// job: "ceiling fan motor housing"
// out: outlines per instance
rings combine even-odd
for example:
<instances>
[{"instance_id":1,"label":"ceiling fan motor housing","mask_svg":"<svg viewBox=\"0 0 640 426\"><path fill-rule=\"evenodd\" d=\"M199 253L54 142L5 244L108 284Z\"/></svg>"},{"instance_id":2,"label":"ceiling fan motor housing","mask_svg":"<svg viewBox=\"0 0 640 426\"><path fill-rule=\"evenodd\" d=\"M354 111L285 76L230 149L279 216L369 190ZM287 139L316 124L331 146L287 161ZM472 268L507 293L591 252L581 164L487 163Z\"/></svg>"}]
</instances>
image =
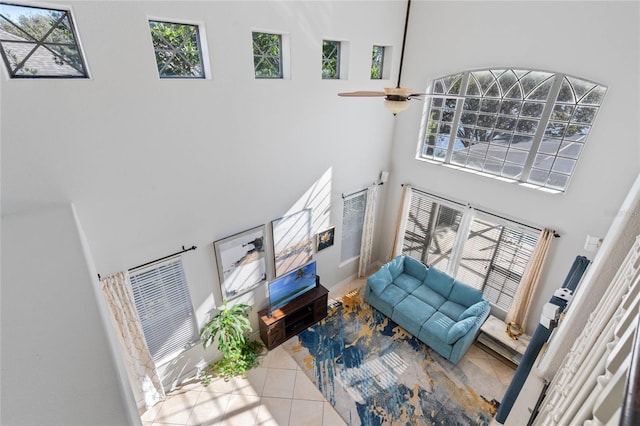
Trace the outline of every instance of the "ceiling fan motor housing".
<instances>
[{"instance_id":1,"label":"ceiling fan motor housing","mask_svg":"<svg viewBox=\"0 0 640 426\"><path fill-rule=\"evenodd\" d=\"M400 87L396 88L383 88L386 95L385 99L389 101L407 101L409 96L411 93L411 88L403 88Z\"/></svg>"}]
</instances>

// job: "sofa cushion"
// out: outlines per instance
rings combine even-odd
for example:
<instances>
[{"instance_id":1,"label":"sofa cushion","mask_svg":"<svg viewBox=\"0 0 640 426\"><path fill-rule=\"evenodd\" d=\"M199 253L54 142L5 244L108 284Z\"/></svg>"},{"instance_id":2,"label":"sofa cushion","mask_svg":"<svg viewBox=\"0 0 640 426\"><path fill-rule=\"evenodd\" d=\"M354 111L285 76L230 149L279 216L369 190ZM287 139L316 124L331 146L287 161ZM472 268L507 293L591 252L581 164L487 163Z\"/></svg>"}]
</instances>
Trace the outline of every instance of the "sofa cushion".
<instances>
[{"instance_id":1,"label":"sofa cushion","mask_svg":"<svg viewBox=\"0 0 640 426\"><path fill-rule=\"evenodd\" d=\"M399 276L395 278L393 282L399 287L403 289L409 293L413 292L417 287L422 285L422 281L417 278L413 276L403 272Z\"/></svg>"},{"instance_id":2,"label":"sofa cushion","mask_svg":"<svg viewBox=\"0 0 640 426\"><path fill-rule=\"evenodd\" d=\"M432 289L441 295L445 298L449 298L454 279L445 273L431 266L428 271L424 283Z\"/></svg>"},{"instance_id":3,"label":"sofa cushion","mask_svg":"<svg viewBox=\"0 0 640 426\"><path fill-rule=\"evenodd\" d=\"M372 291L378 295L380 295L384 288L392 282L392 277L387 267L383 266L375 273L368 277L367 284L371 287Z\"/></svg>"},{"instance_id":4,"label":"sofa cushion","mask_svg":"<svg viewBox=\"0 0 640 426\"><path fill-rule=\"evenodd\" d=\"M455 281L452 288L448 299L452 301L460 304L466 307L468 307L482 300L483 296L481 291L459 282Z\"/></svg>"},{"instance_id":5,"label":"sofa cushion","mask_svg":"<svg viewBox=\"0 0 640 426\"><path fill-rule=\"evenodd\" d=\"M408 274L416 278L421 282L423 281L426 276L428 270L427 266L415 259L409 256L405 256L404 261L404 273Z\"/></svg>"},{"instance_id":6,"label":"sofa cushion","mask_svg":"<svg viewBox=\"0 0 640 426\"><path fill-rule=\"evenodd\" d=\"M393 284L391 284L384 289L379 296L381 300L394 307L408 295L408 292Z\"/></svg>"},{"instance_id":7,"label":"sofa cushion","mask_svg":"<svg viewBox=\"0 0 640 426\"><path fill-rule=\"evenodd\" d=\"M454 302L448 300L441 305L438 310L450 318L454 321L458 321L461 314L465 311L466 307Z\"/></svg>"},{"instance_id":8,"label":"sofa cushion","mask_svg":"<svg viewBox=\"0 0 640 426\"><path fill-rule=\"evenodd\" d=\"M409 295L397 304L394 309L392 317L392 320L399 324L409 332L415 336L419 334L421 326L436 312L436 309L423 302L419 299L411 295Z\"/></svg>"},{"instance_id":9,"label":"sofa cushion","mask_svg":"<svg viewBox=\"0 0 640 426\"><path fill-rule=\"evenodd\" d=\"M397 278L403 271L404 269L404 256L401 255L396 257L386 264L388 267L389 271L391 274L393 279Z\"/></svg>"},{"instance_id":10,"label":"sofa cushion","mask_svg":"<svg viewBox=\"0 0 640 426\"><path fill-rule=\"evenodd\" d=\"M448 331L446 341L449 344L453 344L462 337L475 325L478 320L478 317L469 317L453 324Z\"/></svg>"},{"instance_id":11,"label":"sofa cushion","mask_svg":"<svg viewBox=\"0 0 640 426\"><path fill-rule=\"evenodd\" d=\"M482 300L474 304L469 307L459 315L458 320L459 321L469 317L478 317L486 310L490 303L486 300Z\"/></svg>"},{"instance_id":12,"label":"sofa cushion","mask_svg":"<svg viewBox=\"0 0 640 426\"><path fill-rule=\"evenodd\" d=\"M428 342L432 339L436 339L444 343L447 343L448 332L455 323L456 322L440 312L435 312L423 325L420 332L419 337L426 340Z\"/></svg>"},{"instance_id":13,"label":"sofa cushion","mask_svg":"<svg viewBox=\"0 0 640 426\"><path fill-rule=\"evenodd\" d=\"M428 304L437 309L444 303L448 300L427 286L425 285L421 285L412 292L412 295L424 302Z\"/></svg>"}]
</instances>

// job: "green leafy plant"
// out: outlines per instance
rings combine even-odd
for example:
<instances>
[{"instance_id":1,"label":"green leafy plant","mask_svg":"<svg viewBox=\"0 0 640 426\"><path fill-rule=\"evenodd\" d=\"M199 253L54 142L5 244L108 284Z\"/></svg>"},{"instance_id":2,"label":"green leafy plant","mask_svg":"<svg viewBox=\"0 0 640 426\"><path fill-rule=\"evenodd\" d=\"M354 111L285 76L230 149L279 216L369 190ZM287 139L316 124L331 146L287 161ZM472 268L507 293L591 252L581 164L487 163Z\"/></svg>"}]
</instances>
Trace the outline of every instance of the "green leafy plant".
<instances>
[{"instance_id":1,"label":"green leafy plant","mask_svg":"<svg viewBox=\"0 0 640 426\"><path fill-rule=\"evenodd\" d=\"M205 349L215 343L223 356L221 360L211 364L204 370L202 380L205 385L209 383L213 376L228 378L244 375L247 371L257 366L259 355L262 351L262 344L258 341L248 341L245 334L252 331L248 317L248 313L252 308L248 305L241 302L230 307L225 299L221 310L205 324L199 332Z\"/></svg>"}]
</instances>

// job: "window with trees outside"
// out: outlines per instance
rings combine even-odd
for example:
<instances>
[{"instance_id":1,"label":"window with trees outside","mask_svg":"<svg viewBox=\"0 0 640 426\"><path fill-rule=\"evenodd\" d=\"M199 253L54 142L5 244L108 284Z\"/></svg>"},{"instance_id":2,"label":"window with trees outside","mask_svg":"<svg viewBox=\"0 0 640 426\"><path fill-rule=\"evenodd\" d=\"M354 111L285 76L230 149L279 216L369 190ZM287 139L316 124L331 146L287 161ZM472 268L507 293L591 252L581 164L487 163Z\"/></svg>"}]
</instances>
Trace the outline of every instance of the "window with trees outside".
<instances>
[{"instance_id":1,"label":"window with trees outside","mask_svg":"<svg viewBox=\"0 0 640 426\"><path fill-rule=\"evenodd\" d=\"M184 272L181 258L177 257L130 272L130 278L135 304L141 323L147 345L154 361L160 364L199 342L199 334L193 307Z\"/></svg>"},{"instance_id":2,"label":"window with trees outside","mask_svg":"<svg viewBox=\"0 0 640 426\"><path fill-rule=\"evenodd\" d=\"M200 39L198 25L193 25L156 21L149 21L149 25L154 49L157 66L160 78L205 78Z\"/></svg>"},{"instance_id":3,"label":"window with trees outside","mask_svg":"<svg viewBox=\"0 0 640 426\"><path fill-rule=\"evenodd\" d=\"M255 78L283 78L282 57L282 36L279 34L274 34L258 32L252 32L254 64Z\"/></svg>"},{"instance_id":4,"label":"window with trees outside","mask_svg":"<svg viewBox=\"0 0 640 426\"><path fill-rule=\"evenodd\" d=\"M88 74L84 59L81 51L70 11L0 3L0 42L2 57L11 78L87 78Z\"/></svg>"},{"instance_id":5,"label":"window with trees outside","mask_svg":"<svg viewBox=\"0 0 640 426\"><path fill-rule=\"evenodd\" d=\"M447 273L456 279L481 291L493 306L497 315L504 317L509 309L516 291L537 243L539 230L516 224L493 214L424 193L413 188L406 214L406 224L403 234L402 253L412 257L429 266Z\"/></svg>"},{"instance_id":6,"label":"window with trees outside","mask_svg":"<svg viewBox=\"0 0 640 426\"><path fill-rule=\"evenodd\" d=\"M604 86L582 79L558 73L512 69L487 69L456 74L434 80L429 91L434 94L426 108L424 136L419 158L445 163L556 193L565 191L583 150L606 91Z\"/></svg>"},{"instance_id":7,"label":"window with trees outside","mask_svg":"<svg viewBox=\"0 0 640 426\"><path fill-rule=\"evenodd\" d=\"M374 45L372 52L372 62L370 76L371 79L382 79L383 77L384 58L385 52L385 46L380 46Z\"/></svg>"},{"instance_id":8,"label":"window with trees outside","mask_svg":"<svg viewBox=\"0 0 640 426\"><path fill-rule=\"evenodd\" d=\"M340 65L341 43L338 41L323 40L322 59L322 79L340 79Z\"/></svg>"},{"instance_id":9,"label":"window with trees outside","mask_svg":"<svg viewBox=\"0 0 640 426\"><path fill-rule=\"evenodd\" d=\"M367 190L365 190L345 197L343 201L342 229L341 246L341 251L340 262L346 262L360 256L364 221L366 208Z\"/></svg>"}]
</instances>

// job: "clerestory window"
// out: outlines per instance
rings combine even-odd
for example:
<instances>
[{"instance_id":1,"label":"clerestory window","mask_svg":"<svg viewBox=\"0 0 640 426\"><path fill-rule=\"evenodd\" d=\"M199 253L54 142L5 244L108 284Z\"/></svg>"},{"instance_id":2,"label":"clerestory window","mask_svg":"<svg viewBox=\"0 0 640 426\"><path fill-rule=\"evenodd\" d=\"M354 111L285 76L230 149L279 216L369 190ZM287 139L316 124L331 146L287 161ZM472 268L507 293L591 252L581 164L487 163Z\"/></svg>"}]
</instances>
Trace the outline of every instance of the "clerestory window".
<instances>
[{"instance_id":1,"label":"clerestory window","mask_svg":"<svg viewBox=\"0 0 640 426\"><path fill-rule=\"evenodd\" d=\"M323 40L322 59L322 79L339 79L340 77L341 43L338 41Z\"/></svg>"},{"instance_id":2,"label":"clerestory window","mask_svg":"<svg viewBox=\"0 0 640 426\"><path fill-rule=\"evenodd\" d=\"M199 30L197 25L182 24L178 23L155 21L150 20L149 24L155 55L158 71L160 78L205 78Z\"/></svg>"},{"instance_id":3,"label":"clerestory window","mask_svg":"<svg viewBox=\"0 0 640 426\"><path fill-rule=\"evenodd\" d=\"M275 34L259 32L253 32L252 34L255 78L283 78L283 73L282 36L279 34Z\"/></svg>"},{"instance_id":4,"label":"clerestory window","mask_svg":"<svg viewBox=\"0 0 640 426\"><path fill-rule=\"evenodd\" d=\"M385 52L385 46L374 45L372 51L372 61L370 73L370 79L383 79L383 74L385 63L384 64Z\"/></svg>"},{"instance_id":5,"label":"clerestory window","mask_svg":"<svg viewBox=\"0 0 640 426\"><path fill-rule=\"evenodd\" d=\"M525 184L552 192L562 192L566 190L606 92L605 86L582 79L558 73L512 69L488 69L451 75L434 80L429 91L435 96L426 104L424 137L418 158L435 161Z\"/></svg>"},{"instance_id":6,"label":"clerestory window","mask_svg":"<svg viewBox=\"0 0 640 426\"><path fill-rule=\"evenodd\" d=\"M10 78L87 78L88 74L84 59L77 40L76 32L70 12L65 10L0 3L0 43L3 60L8 70Z\"/></svg>"}]
</instances>

